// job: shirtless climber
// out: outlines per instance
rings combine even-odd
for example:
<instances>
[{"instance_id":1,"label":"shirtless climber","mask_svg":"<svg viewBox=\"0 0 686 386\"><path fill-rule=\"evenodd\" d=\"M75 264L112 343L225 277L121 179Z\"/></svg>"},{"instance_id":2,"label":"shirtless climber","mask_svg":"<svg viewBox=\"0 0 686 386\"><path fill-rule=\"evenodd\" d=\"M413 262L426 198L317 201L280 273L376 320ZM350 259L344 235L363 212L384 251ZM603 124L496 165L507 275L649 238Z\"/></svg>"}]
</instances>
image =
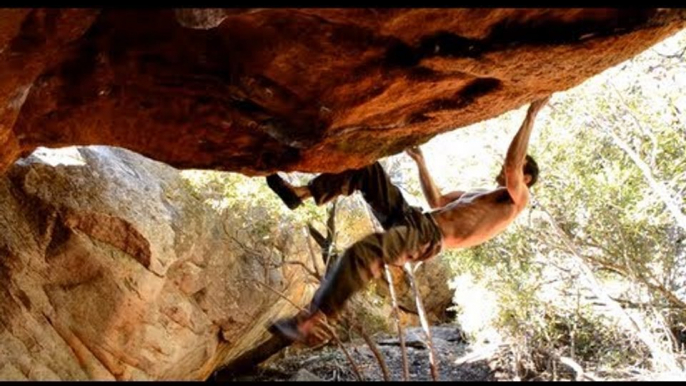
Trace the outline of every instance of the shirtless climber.
<instances>
[{"instance_id":1,"label":"shirtless climber","mask_svg":"<svg viewBox=\"0 0 686 386\"><path fill-rule=\"evenodd\" d=\"M432 210L426 213L407 204L398 188L393 185L378 162L364 168L333 174L325 173L316 177L305 186L297 187L291 185L276 174L267 177L267 183L281 198L290 209L295 209L306 199L312 197L317 205L325 204L339 195L349 195L359 189L385 231L373 233L352 244L340 257L326 275L308 307L293 317L279 320L272 324L269 329L293 341L303 341L310 335L316 322L323 317L335 317L349 298L373 279L381 277L384 263L401 266L408 261L421 261L437 255L443 248L467 248L483 243L503 231L526 206L529 200L529 188L538 180L538 167L533 158L526 153L535 117L548 100L549 96L531 103L525 119L510 145L502 168L496 179L498 187L489 191L467 192L457 191L441 194L429 174L421 151L416 146L406 152L417 163L423 192Z\"/></svg>"}]
</instances>

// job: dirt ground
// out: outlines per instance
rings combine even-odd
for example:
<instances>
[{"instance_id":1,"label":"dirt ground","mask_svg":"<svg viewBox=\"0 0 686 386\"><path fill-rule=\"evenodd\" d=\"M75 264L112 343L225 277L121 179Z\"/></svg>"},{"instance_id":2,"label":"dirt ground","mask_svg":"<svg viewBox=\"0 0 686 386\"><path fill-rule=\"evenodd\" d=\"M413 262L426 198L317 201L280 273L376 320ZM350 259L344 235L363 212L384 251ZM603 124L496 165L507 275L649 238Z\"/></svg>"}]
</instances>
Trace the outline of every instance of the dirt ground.
<instances>
[{"instance_id":1,"label":"dirt ground","mask_svg":"<svg viewBox=\"0 0 686 386\"><path fill-rule=\"evenodd\" d=\"M349 362L340 348L333 344L315 349L286 349L255 369L247 373L235 375L232 380L239 381L284 381L288 380L299 381L317 380L328 381L353 381L357 380ZM465 341L456 325L443 325L431 327L438 364L439 381L494 381L502 377L492 368L491 359L474 353L469 345ZM410 381L431 381L428 349L423 331L418 327L412 327L405 330ZM372 352L362 339L355 339L344 344L356 364L364 380L383 381L384 379L378 363ZM373 337L386 362L392 381L402 381L402 357L398 335L380 334Z\"/></svg>"}]
</instances>

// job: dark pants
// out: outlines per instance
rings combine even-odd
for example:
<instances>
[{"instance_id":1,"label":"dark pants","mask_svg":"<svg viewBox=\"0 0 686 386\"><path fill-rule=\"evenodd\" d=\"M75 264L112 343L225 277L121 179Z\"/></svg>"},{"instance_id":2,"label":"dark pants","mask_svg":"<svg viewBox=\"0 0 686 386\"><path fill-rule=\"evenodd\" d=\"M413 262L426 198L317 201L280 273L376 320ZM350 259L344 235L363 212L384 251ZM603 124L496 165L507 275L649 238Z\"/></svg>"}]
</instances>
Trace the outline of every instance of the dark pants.
<instances>
[{"instance_id":1,"label":"dark pants","mask_svg":"<svg viewBox=\"0 0 686 386\"><path fill-rule=\"evenodd\" d=\"M361 192L385 231L371 234L354 243L341 255L328 272L314 296L309 308L311 312L319 310L328 316L332 316L338 313L348 299L356 292L365 287L372 278L379 278L383 272L383 264L401 265L408 261L421 261L440 253L442 236L436 222L427 214L423 214L420 208L409 206L402 196L398 188L394 186L379 163L375 163L367 167L335 174L322 174L311 181L308 186L317 205L324 204L339 195L349 195L357 190Z\"/></svg>"}]
</instances>

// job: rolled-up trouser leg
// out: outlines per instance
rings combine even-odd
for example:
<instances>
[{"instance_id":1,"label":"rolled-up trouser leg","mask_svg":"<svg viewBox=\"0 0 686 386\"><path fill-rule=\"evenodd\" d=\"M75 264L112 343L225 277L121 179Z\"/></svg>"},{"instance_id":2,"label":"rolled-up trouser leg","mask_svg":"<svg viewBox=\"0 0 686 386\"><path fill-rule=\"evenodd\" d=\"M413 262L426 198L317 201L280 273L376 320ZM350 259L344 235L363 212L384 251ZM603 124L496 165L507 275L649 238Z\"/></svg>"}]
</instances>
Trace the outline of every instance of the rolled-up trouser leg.
<instances>
[{"instance_id":1,"label":"rolled-up trouser leg","mask_svg":"<svg viewBox=\"0 0 686 386\"><path fill-rule=\"evenodd\" d=\"M372 209L374 214L385 229L392 227L402 217L408 206L399 189L393 185L381 165L377 162L364 168L345 171L337 174L325 173L314 178L308 185L313 198L317 204L321 205L340 195L349 195L359 190Z\"/></svg>"},{"instance_id":2,"label":"rolled-up trouser leg","mask_svg":"<svg viewBox=\"0 0 686 386\"><path fill-rule=\"evenodd\" d=\"M409 258L416 256L426 249L431 240L429 236L412 227L399 226L382 233L373 233L360 240L347 249L331 269L315 294L310 307L310 312L321 311L326 315L331 316L337 314L351 296L358 291L364 288L371 279L380 277L383 271L383 263L394 265L401 265Z\"/></svg>"}]
</instances>

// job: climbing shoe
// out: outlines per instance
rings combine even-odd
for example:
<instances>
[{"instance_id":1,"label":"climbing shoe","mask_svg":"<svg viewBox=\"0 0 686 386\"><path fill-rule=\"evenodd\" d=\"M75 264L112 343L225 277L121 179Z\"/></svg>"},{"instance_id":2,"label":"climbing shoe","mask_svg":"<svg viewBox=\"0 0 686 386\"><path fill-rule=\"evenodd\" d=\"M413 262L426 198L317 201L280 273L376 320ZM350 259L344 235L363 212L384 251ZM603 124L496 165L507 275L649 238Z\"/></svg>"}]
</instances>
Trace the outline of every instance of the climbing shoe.
<instances>
[{"instance_id":1,"label":"climbing shoe","mask_svg":"<svg viewBox=\"0 0 686 386\"><path fill-rule=\"evenodd\" d=\"M302 342L306 343L313 339L321 339L321 333L316 327L321 324L325 316L319 311L312 313L302 311L293 317L281 319L271 324L267 329L273 334L282 336L291 341L298 342Z\"/></svg>"},{"instance_id":2,"label":"climbing shoe","mask_svg":"<svg viewBox=\"0 0 686 386\"><path fill-rule=\"evenodd\" d=\"M288 183L275 173L271 175L266 178L268 186L279 196L289 209L293 210L297 208L302 202L302 201L295 193L291 188Z\"/></svg>"}]
</instances>

